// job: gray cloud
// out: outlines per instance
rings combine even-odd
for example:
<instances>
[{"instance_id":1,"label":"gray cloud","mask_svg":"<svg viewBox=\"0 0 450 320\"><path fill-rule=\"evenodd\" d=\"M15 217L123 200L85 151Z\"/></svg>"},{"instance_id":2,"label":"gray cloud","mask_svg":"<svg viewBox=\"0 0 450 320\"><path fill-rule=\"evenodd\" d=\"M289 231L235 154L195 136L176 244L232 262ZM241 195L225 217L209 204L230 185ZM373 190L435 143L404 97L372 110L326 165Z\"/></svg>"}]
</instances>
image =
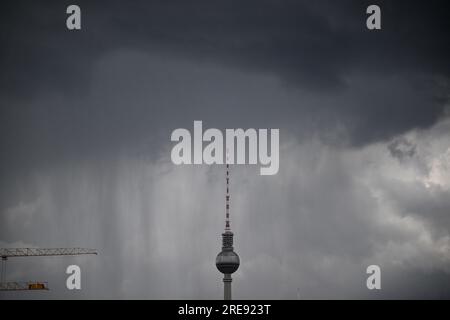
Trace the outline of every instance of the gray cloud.
<instances>
[{"instance_id":1,"label":"gray cloud","mask_svg":"<svg viewBox=\"0 0 450 320\"><path fill-rule=\"evenodd\" d=\"M410 158L413 157L416 153L416 147L412 143L407 140L403 139L394 139L388 146L389 151L393 157L394 157L400 160L398 161L402 161L406 158Z\"/></svg>"},{"instance_id":2,"label":"gray cloud","mask_svg":"<svg viewBox=\"0 0 450 320\"><path fill-rule=\"evenodd\" d=\"M213 260L219 249L223 223L223 167L174 167L170 161L170 133L181 126L190 129L194 120L203 120L205 127L230 128L281 128L280 174L262 178L254 167L233 167L232 223L242 264L233 282L236 298L449 298L449 174L448 77L447 3L383 2L383 31L370 34L365 28L365 2L258 1L253 3L208 1L186 2L81 2L84 30L72 33L65 30L65 3L43 5L25 2L4 4L2 19L0 65L0 246L93 246L101 252L98 257L24 259L8 261L8 277L13 280L49 279L52 292L26 295L35 298L221 298L221 282ZM83 269L83 291L75 293L65 290L65 266L77 262ZM383 271L383 292L367 292L365 268L370 264L379 264ZM2 293L1 298L25 296Z\"/></svg>"},{"instance_id":3,"label":"gray cloud","mask_svg":"<svg viewBox=\"0 0 450 320\"><path fill-rule=\"evenodd\" d=\"M387 144L378 144L357 151L326 146L318 140L298 144L294 139L286 139L281 149L282 159L280 174L268 178L257 175L257 167L232 167L232 227L235 233L235 244L243 262L234 281L236 298L409 298L448 298L448 269L450 262L449 219L435 219L439 212L424 199L438 196L443 204L448 197L450 180L442 180L440 195L434 192L439 182L428 173L411 173L416 167L414 161L402 166L387 150ZM96 246L100 252L98 257L66 258L45 258L34 260L12 261L10 277L18 280L31 277L48 280L53 289L44 296L37 293L31 297L94 298L220 298L220 276L214 266L214 257L220 248L220 233L223 227L223 211L224 173L222 167L175 167L167 160L167 153L161 153L158 161L124 157L108 164L91 162L41 172L31 179L22 181L23 185L34 186L36 197L7 208L1 216L1 233L9 245L30 245L47 246L56 242L61 245ZM64 268L70 263L79 263L86 274L82 292L72 293L64 288ZM383 291L376 293L365 289L365 268L371 264L381 265L383 274ZM418 148L418 155L431 163L443 155ZM432 215L420 215L411 210L421 203L433 211ZM428 142L422 133L414 141L419 146ZM450 151L450 140L434 144ZM450 171L440 169L441 175L449 175ZM2 293L2 297L24 297ZM415 188L421 188L420 193L410 192ZM397 188L395 182L401 180L402 186ZM429 222L439 224L439 229Z\"/></svg>"}]
</instances>

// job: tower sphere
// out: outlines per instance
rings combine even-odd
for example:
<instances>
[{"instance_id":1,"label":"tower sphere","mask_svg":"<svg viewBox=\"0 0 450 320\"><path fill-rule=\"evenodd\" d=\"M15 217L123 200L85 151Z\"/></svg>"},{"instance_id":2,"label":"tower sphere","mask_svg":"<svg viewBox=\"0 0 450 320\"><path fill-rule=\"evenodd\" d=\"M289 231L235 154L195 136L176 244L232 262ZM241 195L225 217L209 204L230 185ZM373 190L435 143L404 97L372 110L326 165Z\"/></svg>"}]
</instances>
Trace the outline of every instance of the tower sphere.
<instances>
[{"instance_id":1,"label":"tower sphere","mask_svg":"<svg viewBox=\"0 0 450 320\"><path fill-rule=\"evenodd\" d=\"M230 250L224 250L218 254L216 258L216 266L219 271L224 274L231 274L235 272L238 268L240 264L240 260L239 257L234 251Z\"/></svg>"}]
</instances>

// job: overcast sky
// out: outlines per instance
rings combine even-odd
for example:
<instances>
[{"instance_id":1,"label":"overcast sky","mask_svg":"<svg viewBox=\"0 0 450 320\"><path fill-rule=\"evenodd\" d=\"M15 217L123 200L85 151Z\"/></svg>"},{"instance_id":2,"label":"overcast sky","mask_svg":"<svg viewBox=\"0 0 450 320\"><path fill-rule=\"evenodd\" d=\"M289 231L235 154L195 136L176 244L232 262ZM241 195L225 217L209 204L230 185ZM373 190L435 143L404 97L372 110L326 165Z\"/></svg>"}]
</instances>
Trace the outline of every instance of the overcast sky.
<instances>
[{"instance_id":1,"label":"overcast sky","mask_svg":"<svg viewBox=\"0 0 450 320\"><path fill-rule=\"evenodd\" d=\"M374 1L77 1L82 13L82 31L66 30L66 7L74 2L20 1L6 1L1 9L0 54L0 247L96 247L98 256L9 259L7 281L48 280L51 292L0 293L0 298L108 298L201 299L222 298L222 276L215 268L215 257L220 250L224 219L224 166L175 166L170 160L171 134L175 128L193 129L193 120L202 120L204 128L280 128L280 168L277 176L259 176L259 166L232 166L231 222L241 266L233 276L233 294L236 299L450 298L450 62L450 22L448 1L375 1L382 9L382 30L368 31L365 10ZM70 291L65 288L65 268L71 264L81 265L82 291ZM382 267L382 291L369 291L366 286L366 268L373 263Z\"/></svg>"}]
</instances>

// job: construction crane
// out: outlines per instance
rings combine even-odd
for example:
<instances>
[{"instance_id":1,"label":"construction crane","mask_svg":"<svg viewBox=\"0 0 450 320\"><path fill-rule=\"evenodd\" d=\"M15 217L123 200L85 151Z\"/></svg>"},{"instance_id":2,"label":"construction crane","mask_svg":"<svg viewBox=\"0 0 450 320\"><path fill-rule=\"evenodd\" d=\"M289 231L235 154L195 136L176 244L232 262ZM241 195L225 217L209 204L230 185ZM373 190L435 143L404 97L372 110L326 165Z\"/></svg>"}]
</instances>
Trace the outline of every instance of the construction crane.
<instances>
[{"instance_id":1,"label":"construction crane","mask_svg":"<svg viewBox=\"0 0 450 320\"><path fill-rule=\"evenodd\" d=\"M8 258L15 257L49 256L64 256L85 255L90 254L97 255L97 251L93 249L79 248L0 248L1 265L0 286L0 291L10 291L33 290L48 290L47 282L34 281L32 282L4 282L4 278L6 273L6 262Z\"/></svg>"}]
</instances>

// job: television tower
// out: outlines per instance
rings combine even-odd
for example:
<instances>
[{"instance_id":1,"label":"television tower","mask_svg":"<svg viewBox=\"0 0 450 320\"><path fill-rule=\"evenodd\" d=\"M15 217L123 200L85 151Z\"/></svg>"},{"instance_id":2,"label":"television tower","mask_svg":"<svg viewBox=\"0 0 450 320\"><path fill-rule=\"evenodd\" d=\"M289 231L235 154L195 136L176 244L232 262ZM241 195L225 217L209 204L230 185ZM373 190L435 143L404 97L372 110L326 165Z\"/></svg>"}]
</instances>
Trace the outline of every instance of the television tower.
<instances>
[{"instance_id":1,"label":"television tower","mask_svg":"<svg viewBox=\"0 0 450 320\"><path fill-rule=\"evenodd\" d=\"M216 266L219 271L224 274L223 283L224 281L224 300L231 300L231 285L232 279L231 274L235 272L238 268L240 264L240 260L238 255L233 251L233 233L230 227L230 219L229 215L230 211L230 184L229 155L227 148L226 161L226 209L225 230L222 234L222 251L217 255L216 260Z\"/></svg>"}]
</instances>

